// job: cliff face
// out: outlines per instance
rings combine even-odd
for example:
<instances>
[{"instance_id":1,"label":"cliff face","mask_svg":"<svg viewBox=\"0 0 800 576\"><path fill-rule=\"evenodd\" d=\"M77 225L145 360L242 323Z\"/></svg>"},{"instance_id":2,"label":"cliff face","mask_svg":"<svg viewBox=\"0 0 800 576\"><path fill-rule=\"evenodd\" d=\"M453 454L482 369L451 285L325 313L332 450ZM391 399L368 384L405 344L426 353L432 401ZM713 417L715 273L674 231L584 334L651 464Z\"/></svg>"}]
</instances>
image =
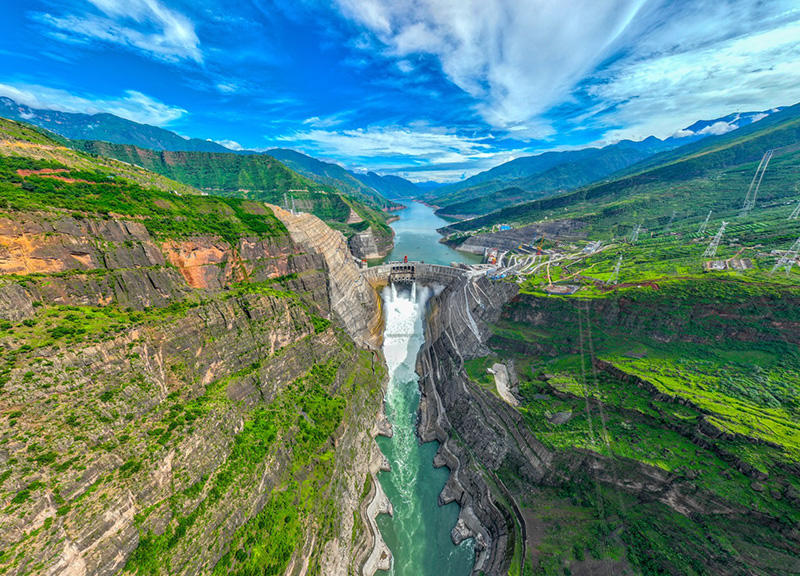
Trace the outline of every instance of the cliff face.
<instances>
[{"instance_id":1,"label":"cliff face","mask_svg":"<svg viewBox=\"0 0 800 576\"><path fill-rule=\"evenodd\" d=\"M372 541L359 510L369 487L368 473L381 463L371 430L380 405L385 374L380 357L367 348L379 345L382 319L378 299L369 286L351 288L359 274L342 238L313 217L292 218L276 209L290 233L269 238L241 237L234 245L214 236L157 240L135 218L101 218L64 212L5 212L0 220L0 413L0 507L0 565L7 574L209 573L214 569L236 573L256 564L292 574L343 574L360 569Z\"/></svg>"},{"instance_id":2,"label":"cliff face","mask_svg":"<svg viewBox=\"0 0 800 576\"><path fill-rule=\"evenodd\" d=\"M354 234L349 241L349 247L354 256L360 259L378 259L386 256L393 246L393 242L391 237L376 234L371 227L365 231Z\"/></svg>"},{"instance_id":3,"label":"cliff face","mask_svg":"<svg viewBox=\"0 0 800 576\"><path fill-rule=\"evenodd\" d=\"M501 304L516 294L516 285L503 283L493 283L483 276L476 279L458 279L430 301L426 325L426 339L418 359L417 371L422 377L422 397L420 411L419 434L423 441L437 440L441 443L434 465L446 465L452 473L439 499L442 504L457 500L461 507L458 523L451 534L455 543L469 537L475 537L477 556L473 573L502 574L508 570L507 548L513 547L513 527L507 511L496 504L496 500L479 470L483 467L494 469L506 462L512 462L531 479L540 479L549 455L534 438L514 432L519 417L498 399L479 390L470 383L463 371L464 361L488 353L483 342L489 335L488 325L499 317Z\"/></svg>"},{"instance_id":4,"label":"cliff face","mask_svg":"<svg viewBox=\"0 0 800 576\"><path fill-rule=\"evenodd\" d=\"M474 573L503 574L513 570L561 570L566 566L574 573L749 573L791 574L800 567L797 551L798 491L792 391L781 392L782 382L796 374L797 290L775 290L713 279L589 299L517 295L515 285L480 278L455 283L431 301L426 328L426 341L418 362L423 388L419 427L421 439L442 442L435 464L449 466L452 474L439 500L460 502L462 511L452 539L475 537L478 553ZM738 350L746 358L772 350L784 355L777 373L739 363L712 364L708 350ZM508 375L514 396L505 401L498 377L487 376L486 368ZM723 550L718 545L722 541L736 543Z\"/></svg>"}]
</instances>

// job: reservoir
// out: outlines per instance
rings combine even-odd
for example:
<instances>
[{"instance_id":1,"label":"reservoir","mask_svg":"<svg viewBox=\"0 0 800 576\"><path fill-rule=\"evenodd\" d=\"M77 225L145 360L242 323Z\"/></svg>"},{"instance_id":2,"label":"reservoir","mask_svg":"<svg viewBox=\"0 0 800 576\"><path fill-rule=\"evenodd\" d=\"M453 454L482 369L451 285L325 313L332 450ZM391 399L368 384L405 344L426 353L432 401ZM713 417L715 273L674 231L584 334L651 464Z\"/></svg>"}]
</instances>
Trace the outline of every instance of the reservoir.
<instances>
[{"instance_id":1,"label":"reservoir","mask_svg":"<svg viewBox=\"0 0 800 576\"><path fill-rule=\"evenodd\" d=\"M481 257L477 255L459 252L439 242L441 236L436 230L450 223L434 214L434 209L418 202L406 202L408 207L396 213L400 219L392 223L391 227L395 232L394 247L383 261L401 261L406 255L409 260L422 261L435 264L448 265L454 261L470 263L481 263Z\"/></svg>"},{"instance_id":2,"label":"reservoir","mask_svg":"<svg viewBox=\"0 0 800 576\"><path fill-rule=\"evenodd\" d=\"M474 562L473 540L467 540L457 547L451 541L450 532L457 522L459 507L455 502L441 508L438 504L438 496L450 474L447 468L434 469L432 462L439 443L433 442L421 445L416 434L417 413L420 395L415 365L418 352L424 341L424 318L426 305L433 289L415 284L410 287L387 286L382 293L386 318L384 350L389 372L386 400L386 413L393 426L393 438L378 437L378 444L391 465L391 472L381 472L378 478L394 507L394 516L380 515L377 521L382 534L393 555L393 565L388 573L397 576L469 576ZM453 261L474 261L473 255L464 255L438 243L439 235L435 230L447 223L433 214L433 209L413 202L410 207L399 213L400 219L394 223L396 248L386 260L401 260L405 254L410 259L445 265Z\"/></svg>"}]
</instances>

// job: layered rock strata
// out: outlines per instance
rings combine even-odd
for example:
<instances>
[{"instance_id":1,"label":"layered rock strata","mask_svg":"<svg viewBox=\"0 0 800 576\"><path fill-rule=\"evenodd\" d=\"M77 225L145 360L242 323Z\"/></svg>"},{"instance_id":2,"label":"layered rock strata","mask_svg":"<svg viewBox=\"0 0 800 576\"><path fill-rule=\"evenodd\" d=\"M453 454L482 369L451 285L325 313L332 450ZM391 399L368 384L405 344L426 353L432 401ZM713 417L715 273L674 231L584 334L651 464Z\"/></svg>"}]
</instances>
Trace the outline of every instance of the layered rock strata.
<instances>
[{"instance_id":1,"label":"layered rock strata","mask_svg":"<svg viewBox=\"0 0 800 576\"><path fill-rule=\"evenodd\" d=\"M525 432L519 415L503 401L471 384L463 370L465 360L488 354L484 341L489 335L488 325L498 319L502 304L514 296L518 290L514 284L492 282L483 276L471 277L465 275L450 284L429 302L425 343L418 358L418 371L421 375L422 396L420 408L419 433L422 441L437 440L441 445L435 459L435 465L446 465L452 472L440 497L440 504L457 501L461 507L458 522L451 535L456 544L469 537L475 538L477 555L473 573L504 574L508 567L506 552L513 534L513 521L504 507L497 505L496 497L479 471L482 466L494 471L502 465L509 465L519 470L523 478L538 481L543 477L551 456L537 440Z\"/></svg>"},{"instance_id":2,"label":"layered rock strata","mask_svg":"<svg viewBox=\"0 0 800 576\"><path fill-rule=\"evenodd\" d=\"M231 567L249 560L248 534L269 538L277 535L257 530L274 499L300 485L318 490L318 502L308 502L298 518L300 542L289 561L286 573L348 574L361 569L353 561L370 541L359 515L365 483L381 461L372 430L382 397L385 372L378 348L382 323L379 300L368 285L358 288L358 272L342 237L318 222L301 217L284 219L290 233L266 238L241 238L233 245L211 236L158 241L135 219L107 219L55 211L44 213L6 213L0 221L0 383L0 436L0 506L0 566L6 574L115 574L123 571L208 574L220 561ZM292 391L307 384L319 368L326 371L321 393L341 404L341 421L329 437L315 440L320 461L297 469L295 447L309 442L300 429L315 424ZM272 428L268 414L282 406L291 419ZM316 479L312 473L323 465L328 477Z\"/></svg>"}]
</instances>

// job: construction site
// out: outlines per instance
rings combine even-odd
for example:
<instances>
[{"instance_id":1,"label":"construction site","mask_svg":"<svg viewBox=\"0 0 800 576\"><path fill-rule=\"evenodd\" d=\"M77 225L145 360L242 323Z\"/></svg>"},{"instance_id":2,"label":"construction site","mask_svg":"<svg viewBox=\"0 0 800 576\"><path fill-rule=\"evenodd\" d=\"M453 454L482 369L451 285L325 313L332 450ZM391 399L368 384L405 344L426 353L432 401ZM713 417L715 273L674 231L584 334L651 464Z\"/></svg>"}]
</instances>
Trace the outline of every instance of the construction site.
<instances>
[{"instance_id":1,"label":"construction site","mask_svg":"<svg viewBox=\"0 0 800 576\"><path fill-rule=\"evenodd\" d=\"M792 210L787 210L785 202L776 207L774 201L769 203L770 211L765 215L759 202L759 193L776 150L771 149L764 152L739 207L730 205L724 213L726 220L716 220L714 210L709 210L703 219L684 217L675 209L657 226L645 220L628 224L628 232L605 240L589 240L587 223L573 220L543 222L510 230L497 228L472 237L459 248L473 252L482 251L483 261L480 271L491 279L515 281L526 289L557 295L568 295L587 290L603 292L617 288L656 287L658 279L702 273L766 274L790 276L800 256L800 196L790 204ZM768 247L760 239L770 228L796 239L782 246Z\"/></svg>"}]
</instances>

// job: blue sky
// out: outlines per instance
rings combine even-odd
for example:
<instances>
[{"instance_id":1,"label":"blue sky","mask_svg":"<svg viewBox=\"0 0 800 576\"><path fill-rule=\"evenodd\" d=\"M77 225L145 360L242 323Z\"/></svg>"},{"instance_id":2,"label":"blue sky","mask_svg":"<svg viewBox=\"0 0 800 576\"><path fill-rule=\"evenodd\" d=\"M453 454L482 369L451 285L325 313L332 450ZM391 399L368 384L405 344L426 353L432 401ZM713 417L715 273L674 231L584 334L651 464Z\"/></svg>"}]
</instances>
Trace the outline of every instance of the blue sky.
<instances>
[{"instance_id":1,"label":"blue sky","mask_svg":"<svg viewBox=\"0 0 800 576\"><path fill-rule=\"evenodd\" d=\"M137 121L159 125L186 135L254 149L288 147L353 168L366 168L420 180L455 180L519 156L546 150L608 144L623 138L666 137L699 119L710 119L738 111L763 110L800 101L800 4L793 0L239 0L0 0L0 93L30 106L73 112L110 112Z\"/></svg>"}]
</instances>

